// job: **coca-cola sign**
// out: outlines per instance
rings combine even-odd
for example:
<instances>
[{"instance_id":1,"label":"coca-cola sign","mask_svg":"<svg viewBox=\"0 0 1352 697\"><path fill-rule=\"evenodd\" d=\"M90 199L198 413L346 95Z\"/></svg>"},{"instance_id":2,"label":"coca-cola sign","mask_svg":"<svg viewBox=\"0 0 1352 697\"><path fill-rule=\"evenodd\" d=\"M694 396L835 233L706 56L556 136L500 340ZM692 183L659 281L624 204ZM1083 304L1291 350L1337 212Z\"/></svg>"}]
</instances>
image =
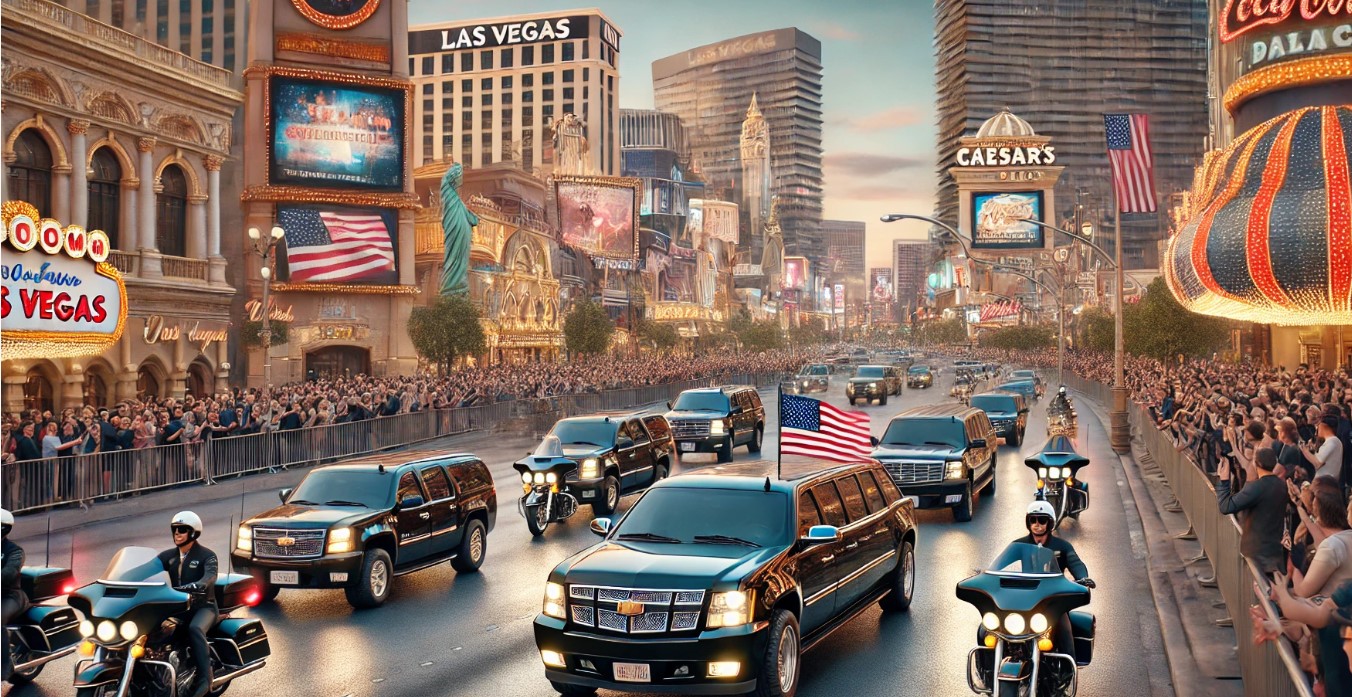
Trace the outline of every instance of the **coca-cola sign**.
<instances>
[{"instance_id":1,"label":"coca-cola sign","mask_svg":"<svg viewBox=\"0 0 1352 697\"><path fill-rule=\"evenodd\" d=\"M1259 28L1280 25L1299 19L1308 21L1352 19L1352 0L1227 0L1225 9L1220 18L1220 38L1222 42L1229 42Z\"/></svg>"}]
</instances>

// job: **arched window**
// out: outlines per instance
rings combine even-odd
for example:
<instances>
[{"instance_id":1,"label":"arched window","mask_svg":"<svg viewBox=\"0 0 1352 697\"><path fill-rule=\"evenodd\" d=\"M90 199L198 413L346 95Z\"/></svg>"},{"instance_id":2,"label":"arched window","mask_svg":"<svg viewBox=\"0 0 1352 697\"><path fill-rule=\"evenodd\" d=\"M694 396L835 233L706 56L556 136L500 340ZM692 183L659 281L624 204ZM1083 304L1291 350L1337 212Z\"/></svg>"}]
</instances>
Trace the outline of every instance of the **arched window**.
<instances>
[{"instance_id":1,"label":"arched window","mask_svg":"<svg viewBox=\"0 0 1352 697\"><path fill-rule=\"evenodd\" d=\"M160 177L162 191L157 195L156 242L158 250L165 255L183 257L186 253L186 222L188 189L186 176L177 165L168 165L163 171Z\"/></svg>"},{"instance_id":2,"label":"arched window","mask_svg":"<svg viewBox=\"0 0 1352 697\"><path fill-rule=\"evenodd\" d=\"M104 147L96 151L91 160L91 172L88 178L88 205L87 230L103 230L108 235L112 248L120 250L119 222L122 167L110 148Z\"/></svg>"},{"instance_id":3,"label":"arched window","mask_svg":"<svg viewBox=\"0 0 1352 697\"><path fill-rule=\"evenodd\" d=\"M17 138L14 145L15 161L8 166L8 198L26 201L37 207L41 215L52 215L50 196L51 191L52 153L43 137L34 129L27 129Z\"/></svg>"}]
</instances>

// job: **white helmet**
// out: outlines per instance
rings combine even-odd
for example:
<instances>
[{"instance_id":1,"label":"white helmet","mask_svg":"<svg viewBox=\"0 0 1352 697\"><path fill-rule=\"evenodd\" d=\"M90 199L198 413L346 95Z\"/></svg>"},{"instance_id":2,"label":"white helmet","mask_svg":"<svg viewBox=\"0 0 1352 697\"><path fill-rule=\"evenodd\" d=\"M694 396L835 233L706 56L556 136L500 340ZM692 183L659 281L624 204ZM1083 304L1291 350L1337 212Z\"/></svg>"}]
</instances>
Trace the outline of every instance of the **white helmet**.
<instances>
[{"instance_id":1,"label":"white helmet","mask_svg":"<svg viewBox=\"0 0 1352 697\"><path fill-rule=\"evenodd\" d=\"M203 531L203 524L201 518L193 512L189 511L183 511L176 514L171 521L171 527L182 526L189 526L192 530L189 539L193 541L199 538Z\"/></svg>"},{"instance_id":2,"label":"white helmet","mask_svg":"<svg viewBox=\"0 0 1352 697\"><path fill-rule=\"evenodd\" d=\"M1055 511L1049 502L1042 500L1036 500L1031 502L1027 509L1025 519L1025 526L1030 528L1030 522L1033 517L1038 516L1044 516L1050 519L1049 531L1055 527L1056 519Z\"/></svg>"},{"instance_id":3,"label":"white helmet","mask_svg":"<svg viewBox=\"0 0 1352 697\"><path fill-rule=\"evenodd\" d=\"M0 527L3 531L3 535L7 536L14 524L14 518L11 512L4 509L0 509Z\"/></svg>"}]
</instances>

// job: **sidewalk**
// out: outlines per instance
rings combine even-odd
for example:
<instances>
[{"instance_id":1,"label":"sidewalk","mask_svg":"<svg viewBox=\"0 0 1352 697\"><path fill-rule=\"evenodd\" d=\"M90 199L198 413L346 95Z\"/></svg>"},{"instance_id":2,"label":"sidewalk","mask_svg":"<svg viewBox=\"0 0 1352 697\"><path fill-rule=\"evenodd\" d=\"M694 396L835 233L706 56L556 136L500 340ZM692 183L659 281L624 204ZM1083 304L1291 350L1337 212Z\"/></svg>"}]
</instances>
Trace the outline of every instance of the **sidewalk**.
<instances>
[{"instance_id":1,"label":"sidewalk","mask_svg":"<svg viewBox=\"0 0 1352 697\"><path fill-rule=\"evenodd\" d=\"M85 509L75 506L53 509L46 513L36 513L18 516L12 533L16 540L45 535L50 524L52 533L71 531L89 525L121 519L193 508L207 503L240 498L242 486L244 494L296 486L313 467L294 467L274 473L262 472L219 481L213 486L192 483L157 491L97 501ZM474 431L439 438L398 448L431 449L459 449L472 450L474 446L501 439L502 434L492 431Z\"/></svg>"},{"instance_id":2,"label":"sidewalk","mask_svg":"<svg viewBox=\"0 0 1352 697\"><path fill-rule=\"evenodd\" d=\"M1190 524L1176 504L1164 477L1138 439L1133 437L1131 453L1118 456L1113 464L1122 477L1118 487L1132 496L1121 500L1129 520L1140 519L1141 529L1132 531L1133 538L1141 534L1147 551L1145 559L1175 694L1202 697L1240 697L1245 693L1239 670L1235 633L1230 627L1216 624L1227 617L1219 590L1202 586L1198 579L1213 573L1202 554L1201 546L1190 533ZM1076 393L1077 400L1108 430L1110 421L1106 407L1082 393Z\"/></svg>"}]
</instances>

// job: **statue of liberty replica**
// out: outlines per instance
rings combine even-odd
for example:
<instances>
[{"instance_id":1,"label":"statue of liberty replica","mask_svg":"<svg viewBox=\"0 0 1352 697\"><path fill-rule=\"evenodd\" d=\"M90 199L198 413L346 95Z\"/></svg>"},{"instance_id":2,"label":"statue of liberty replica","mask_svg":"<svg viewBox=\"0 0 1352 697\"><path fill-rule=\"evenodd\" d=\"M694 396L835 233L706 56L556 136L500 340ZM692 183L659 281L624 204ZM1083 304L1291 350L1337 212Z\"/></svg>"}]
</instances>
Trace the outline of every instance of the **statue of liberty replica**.
<instances>
[{"instance_id":1,"label":"statue of liberty replica","mask_svg":"<svg viewBox=\"0 0 1352 697\"><path fill-rule=\"evenodd\" d=\"M440 295L445 296L469 293L468 271L472 231L479 222L477 215L470 211L462 200L458 191L463 181L463 166L459 163L453 163L442 178L440 186L442 224L444 239L444 252Z\"/></svg>"}]
</instances>

